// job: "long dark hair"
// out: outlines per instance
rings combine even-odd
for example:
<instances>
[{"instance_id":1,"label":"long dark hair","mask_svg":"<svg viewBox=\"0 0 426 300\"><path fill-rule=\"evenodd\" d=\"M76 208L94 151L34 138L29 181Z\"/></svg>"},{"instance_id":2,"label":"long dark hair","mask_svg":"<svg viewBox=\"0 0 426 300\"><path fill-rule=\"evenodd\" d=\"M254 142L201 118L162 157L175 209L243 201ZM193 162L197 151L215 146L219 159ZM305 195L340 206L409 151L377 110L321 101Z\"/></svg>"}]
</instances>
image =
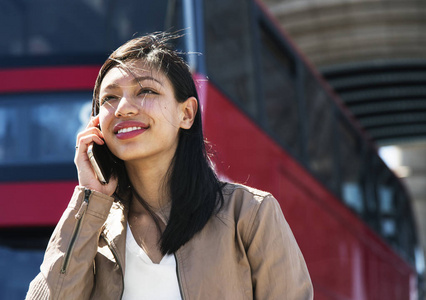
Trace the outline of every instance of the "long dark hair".
<instances>
[{"instance_id":1,"label":"long dark hair","mask_svg":"<svg viewBox=\"0 0 426 300\"><path fill-rule=\"evenodd\" d=\"M160 249L163 254L170 254L175 252L205 226L208 221L223 205L222 185L212 168L205 144L202 127L201 112L200 106L196 113L194 121L190 129L180 129L178 145L174 157L167 173L166 180L163 184L168 187L171 198L171 209L168 222L160 240ZM148 66L162 71L172 84L177 102L183 102L192 96L199 100L196 87L188 66L178 52L172 47L170 42L176 40L180 36L164 33L155 33L130 40L112 53L101 68L94 87L92 115L97 115L99 111L99 95L101 83L108 71L119 65L129 68L132 62L142 59ZM123 162L117 159L116 175L119 181L116 194L120 199L130 199L132 195L136 196L152 216L158 225L158 219L146 203L132 188Z\"/></svg>"}]
</instances>

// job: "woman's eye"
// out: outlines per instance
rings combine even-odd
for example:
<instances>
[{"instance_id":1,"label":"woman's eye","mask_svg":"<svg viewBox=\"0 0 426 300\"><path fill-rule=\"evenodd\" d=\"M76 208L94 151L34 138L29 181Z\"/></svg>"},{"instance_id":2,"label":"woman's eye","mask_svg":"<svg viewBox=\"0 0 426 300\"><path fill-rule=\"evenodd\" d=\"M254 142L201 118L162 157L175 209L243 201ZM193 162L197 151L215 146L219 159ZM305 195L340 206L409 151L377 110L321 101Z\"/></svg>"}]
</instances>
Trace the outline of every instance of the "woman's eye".
<instances>
[{"instance_id":1,"label":"woman's eye","mask_svg":"<svg viewBox=\"0 0 426 300\"><path fill-rule=\"evenodd\" d=\"M151 94L159 94L157 93L151 89L141 89L139 92L139 94L144 94L142 95Z\"/></svg>"},{"instance_id":2,"label":"woman's eye","mask_svg":"<svg viewBox=\"0 0 426 300\"><path fill-rule=\"evenodd\" d=\"M101 98L101 105L112 100L117 99L117 96L108 95Z\"/></svg>"}]
</instances>

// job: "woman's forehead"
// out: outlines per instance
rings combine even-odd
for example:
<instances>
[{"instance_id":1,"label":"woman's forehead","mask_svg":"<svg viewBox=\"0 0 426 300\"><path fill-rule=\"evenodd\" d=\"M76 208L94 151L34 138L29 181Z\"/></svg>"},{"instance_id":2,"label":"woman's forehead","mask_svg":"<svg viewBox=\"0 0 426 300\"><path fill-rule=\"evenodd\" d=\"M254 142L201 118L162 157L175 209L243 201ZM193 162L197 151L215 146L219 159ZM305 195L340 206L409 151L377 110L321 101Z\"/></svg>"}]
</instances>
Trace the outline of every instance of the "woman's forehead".
<instances>
[{"instance_id":1,"label":"woman's forehead","mask_svg":"<svg viewBox=\"0 0 426 300\"><path fill-rule=\"evenodd\" d=\"M136 84L140 84L144 81L151 81L164 87L168 82L167 78L162 71L152 67L145 63L141 62L137 63L118 65L110 69L106 74L102 81L101 86L101 90L112 85L112 86L119 85L126 83L126 85L130 83Z\"/></svg>"}]
</instances>

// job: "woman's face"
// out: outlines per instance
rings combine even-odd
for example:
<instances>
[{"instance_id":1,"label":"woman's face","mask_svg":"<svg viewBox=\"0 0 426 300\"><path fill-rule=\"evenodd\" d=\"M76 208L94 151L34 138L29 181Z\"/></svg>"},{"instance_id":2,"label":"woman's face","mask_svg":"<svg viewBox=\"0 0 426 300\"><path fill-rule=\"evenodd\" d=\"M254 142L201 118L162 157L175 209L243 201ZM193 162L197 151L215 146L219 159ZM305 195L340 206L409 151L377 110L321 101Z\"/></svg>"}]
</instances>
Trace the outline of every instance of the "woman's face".
<instances>
[{"instance_id":1,"label":"woman's face","mask_svg":"<svg viewBox=\"0 0 426 300\"><path fill-rule=\"evenodd\" d=\"M101 128L107 145L116 156L125 161L130 161L142 159L166 159L171 160L175 152L178 141L178 134L184 114L182 104L176 101L172 85L168 78L160 71L147 69L143 62L139 61L131 65L131 71L120 66L115 67L108 71L101 84L99 96L100 106L99 116Z\"/></svg>"}]
</instances>

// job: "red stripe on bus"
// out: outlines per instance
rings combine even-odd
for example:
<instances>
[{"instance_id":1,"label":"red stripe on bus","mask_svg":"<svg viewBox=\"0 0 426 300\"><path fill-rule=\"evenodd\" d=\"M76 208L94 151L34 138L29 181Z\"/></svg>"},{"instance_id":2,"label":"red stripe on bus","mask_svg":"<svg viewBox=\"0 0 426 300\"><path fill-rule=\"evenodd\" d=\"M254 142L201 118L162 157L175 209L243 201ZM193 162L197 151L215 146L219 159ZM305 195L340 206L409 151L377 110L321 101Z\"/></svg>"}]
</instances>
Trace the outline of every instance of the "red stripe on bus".
<instances>
[{"instance_id":1,"label":"red stripe on bus","mask_svg":"<svg viewBox=\"0 0 426 300\"><path fill-rule=\"evenodd\" d=\"M11 69L4 69L0 70L0 93L22 92L53 91L59 91L64 90L68 91L77 90L92 90L98 73L100 68L99 66L66 66L62 67L42 67Z\"/></svg>"},{"instance_id":2,"label":"red stripe on bus","mask_svg":"<svg viewBox=\"0 0 426 300\"><path fill-rule=\"evenodd\" d=\"M38 182L4 183L0 184L0 194L2 195L0 199L0 227L21 226L55 226L66 207L73 193L74 187L78 184L72 180L67 182Z\"/></svg>"}]
</instances>

